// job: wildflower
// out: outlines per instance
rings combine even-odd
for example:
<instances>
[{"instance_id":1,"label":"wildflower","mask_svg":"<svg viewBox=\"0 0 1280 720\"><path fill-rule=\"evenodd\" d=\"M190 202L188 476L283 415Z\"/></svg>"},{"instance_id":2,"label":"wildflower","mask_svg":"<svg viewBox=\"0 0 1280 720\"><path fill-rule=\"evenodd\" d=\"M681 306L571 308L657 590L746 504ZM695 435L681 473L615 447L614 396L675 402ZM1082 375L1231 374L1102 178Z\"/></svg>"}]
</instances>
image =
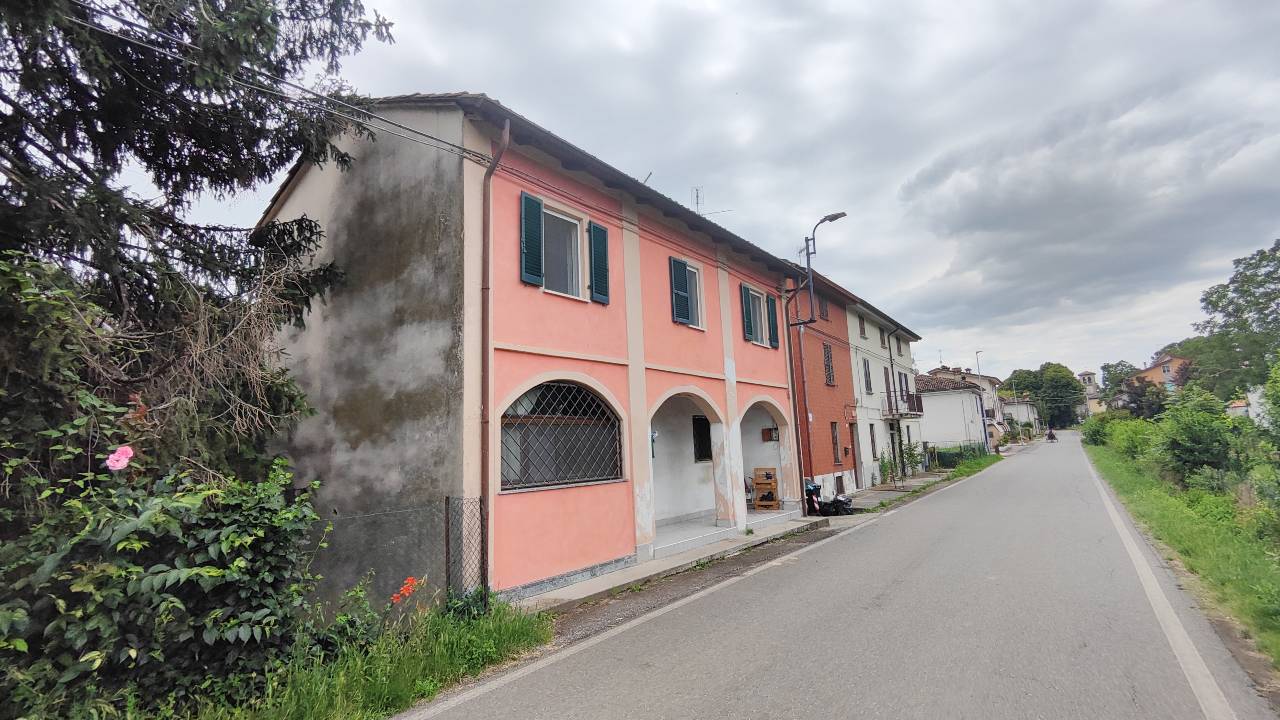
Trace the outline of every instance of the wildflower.
<instances>
[{"instance_id":1,"label":"wildflower","mask_svg":"<svg viewBox=\"0 0 1280 720\"><path fill-rule=\"evenodd\" d=\"M105 464L109 470L116 471L121 470L128 466L129 462L134 455L133 449L128 445L122 445L115 450L107 459Z\"/></svg>"}]
</instances>

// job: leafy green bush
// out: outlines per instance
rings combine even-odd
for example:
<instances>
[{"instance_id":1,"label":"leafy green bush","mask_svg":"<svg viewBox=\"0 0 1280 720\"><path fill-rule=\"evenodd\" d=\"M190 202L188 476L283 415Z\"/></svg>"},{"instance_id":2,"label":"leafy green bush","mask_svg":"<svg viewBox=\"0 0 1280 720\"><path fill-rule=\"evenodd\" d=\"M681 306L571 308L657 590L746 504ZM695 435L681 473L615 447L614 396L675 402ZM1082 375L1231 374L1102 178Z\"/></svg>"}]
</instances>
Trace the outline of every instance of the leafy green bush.
<instances>
[{"instance_id":1,"label":"leafy green bush","mask_svg":"<svg viewBox=\"0 0 1280 720\"><path fill-rule=\"evenodd\" d=\"M1119 419L1109 422L1105 427L1106 442L1130 459L1136 459L1147 454L1155 444L1158 436L1158 428L1156 424L1148 420L1140 419Z\"/></svg>"},{"instance_id":2,"label":"leafy green bush","mask_svg":"<svg viewBox=\"0 0 1280 720\"><path fill-rule=\"evenodd\" d=\"M11 588L0 608L0 656L7 671L0 679L0 693L11 700L5 707L40 716L73 714L68 710L110 698L129 687L155 700L171 694L181 703L214 686L233 697L245 693L290 650L306 608L305 598L314 581L308 570L307 539L316 517L306 493L290 498L290 476L282 463L263 481L198 481L143 465L113 473L94 472L58 481L47 489L54 504L30 532L0 545L0 571Z\"/></svg>"},{"instance_id":3,"label":"leafy green bush","mask_svg":"<svg viewBox=\"0 0 1280 720\"><path fill-rule=\"evenodd\" d=\"M311 587L307 543L317 518L307 495L293 492L287 467L260 453L274 426L250 426L237 433L227 420L204 416L224 406L204 403L168 372L186 361L178 360L155 373L139 372L139 363L154 354L131 327L86 299L82 285L61 269L10 253L0 256L0 321L8 331L0 337L0 585L7 589L0 599L0 718L94 715L129 691L151 704L169 701L180 704L215 687L230 695L249 693L306 630L306 595ZM287 376L267 373L260 380L296 400ZM182 424L163 405L188 407ZM272 406L283 422L293 412L287 404ZM253 470L242 475L226 471L235 464Z\"/></svg>"},{"instance_id":4,"label":"leafy green bush","mask_svg":"<svg viewBox=\"0 0 1280 720\"><path fill-rule=\"evenodd\" d=\"M1193 385L1183 389L1160 418L1157 446L1160 460L1166 467L1183 478L1199 467L1227 469L1231 444L1231 424L1224 412L1223 403L1210 393Z\"/></svg>"},{"instance_id":5,"label":"leafy green bush","mask_svg":"<svg viewBox=\"0 0 1280 720\"><path fill-rule=\"evenodd\" d=\"M1107 435L1106 422L1099 416L1091 416L1083 422L1081 426L1082 440L1085 444L1096 445L1102 445L1106 443L1107 439Z\"/></svg>"}]
</instances>

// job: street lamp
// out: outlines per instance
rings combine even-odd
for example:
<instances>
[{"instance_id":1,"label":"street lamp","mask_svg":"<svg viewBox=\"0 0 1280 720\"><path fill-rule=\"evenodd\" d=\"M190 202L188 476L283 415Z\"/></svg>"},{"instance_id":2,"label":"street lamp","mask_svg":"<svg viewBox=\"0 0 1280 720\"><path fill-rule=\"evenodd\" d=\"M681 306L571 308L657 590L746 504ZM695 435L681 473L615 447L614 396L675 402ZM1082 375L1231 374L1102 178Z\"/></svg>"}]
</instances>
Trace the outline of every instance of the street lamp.
<instances>
[{"instance_id":1,"label":"street lamp","mask_svg":"<svg viewBox=\"0 0 1280 720\"><path fill-rule=\"evenodd\" d=\"M810 305L810 317L806 324L815 322L815 306L816 302L811 258L816 252L816 232L818 227L824 223L831 222L844 218L847 214L842 211L831 213L821 218L814 226L809 236L805 238L806 271Z\"/></svg>"}]
</instances>

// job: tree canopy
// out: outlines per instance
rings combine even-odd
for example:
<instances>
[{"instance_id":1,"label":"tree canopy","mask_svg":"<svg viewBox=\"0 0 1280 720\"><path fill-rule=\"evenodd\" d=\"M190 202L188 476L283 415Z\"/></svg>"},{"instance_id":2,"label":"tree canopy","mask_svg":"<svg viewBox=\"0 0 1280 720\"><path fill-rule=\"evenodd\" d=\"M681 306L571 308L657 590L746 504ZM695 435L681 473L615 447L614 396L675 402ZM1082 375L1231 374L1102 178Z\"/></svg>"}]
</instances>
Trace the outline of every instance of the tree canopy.
<instances>
[{"instance_id":1,"label":"tree canopy","mask_svg":"<svg viewBox=\"0 0 1280 720\"><path fill-rule=\"evenodd\" d=\"M1202 333L1211 334L1225 331L1255 333L1280 339L1280 238L1269 248L1265 248L1233 261L1234 272L1227 282L1212 286L1201 297L1202 306L1208 318L1197 326Z\"/></svg>"},{"instance_id":2,"label":"tree canopy","mask_svg":"<svg viewBox=\"0 0 1280 720\"><path fill-rule=\"evenodd\" d=\"M1019 369L1012 372L1003 386L1011 389L1016 382L1017 395L1029 394L1037 406L1043 420L1054 427L1062 427L1076 422L1076 410L1085 400L1084 387L1069 368L1059 363L1045 362L1036 370Z\"/></svg>"},{"instance_id":3,"label":"tree canopy","mask_svg":"<svg viewBox=\"0 0 1280 720\"><path fill-rule=\"evenodd\" d=\"M389 39L389 23L377 14L368 15L358 0L232 0L211 11L207 3L191 0L14 0L0 5L0 252L18 253L60 267L74 283L69 288L104 313L104 325L131 338L129 361L102 379L101 391L122 405L131 396L150 406L157 428L171 430L182 455L215 469L236 469L243 458L255 455L302 407L301 396L280 371L272 334L280 321L297 321L311 300L341 277L336 267L308 262L322 237L318 224L306 218L253 229L189 220L192 201L202 194L221 196L265 183L295 161L350 163L333 141L344 132L364 133L359 123L325 110L324 100L297 101L293 82L319 70L317 87L343 100L360 101L335 78L340 59L370 38ZM23 389L44 381L37 365L4 368L0 415L28 417ZM121 175L144 174L152 188L134 191ZM23 358L27 349L13 347L0 355ZM22 341L12 334L0 342Z\"/></svg>"}]
</instances>

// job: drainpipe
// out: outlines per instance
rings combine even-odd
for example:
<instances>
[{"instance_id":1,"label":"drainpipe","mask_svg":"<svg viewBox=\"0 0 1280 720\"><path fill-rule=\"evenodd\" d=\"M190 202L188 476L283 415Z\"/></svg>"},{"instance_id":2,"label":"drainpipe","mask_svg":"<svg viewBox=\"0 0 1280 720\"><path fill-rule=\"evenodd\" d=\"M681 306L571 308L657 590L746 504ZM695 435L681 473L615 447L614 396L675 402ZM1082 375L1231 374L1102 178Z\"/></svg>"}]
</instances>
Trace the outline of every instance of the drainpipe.
<instances>
[{"instance_id":1,"label":"drainpipe","mask_svg":"<svg viewBox=\"0 0 1280 720\"><path fill-rule=\"evenodd\" d=\"M482 197L482 227L481 344L481 392L480 484L482 540L481 553L481 577L486 593L490 587L489 568L489 545L490 429L490 365L491 265L491 181L510 142L510 122L508 118L503 125L500 143L484 174Z\"/></svg>"},{"instance_id":2,"label":"drainpipe","mask_svg":"<svg viewBox=\"0 0 1280 720\"><path fill-rule=\"evenodd\" d=\"M811 425L808 421L809 401L807 390L807 374L804 359L804 350L803 341L804 325L814 321L800 321L798 303L795 307L795 322L791 322L789 307L804 285L796 282L797 287L784 299L784 318L788 319L787 330L788 353L787 354L789 378L795 379L795 375L790 348L792 327L799 327L799 336L796 346L800 375L800 395L803 402L805 415L802 420L800 405L793 402L793 415L796 429L795 438L797 459L801 477L800 500L803 515L808 516L807 499L804 486L807 467L805 452L811 438Z\"/></svg>"}]
</instances>

